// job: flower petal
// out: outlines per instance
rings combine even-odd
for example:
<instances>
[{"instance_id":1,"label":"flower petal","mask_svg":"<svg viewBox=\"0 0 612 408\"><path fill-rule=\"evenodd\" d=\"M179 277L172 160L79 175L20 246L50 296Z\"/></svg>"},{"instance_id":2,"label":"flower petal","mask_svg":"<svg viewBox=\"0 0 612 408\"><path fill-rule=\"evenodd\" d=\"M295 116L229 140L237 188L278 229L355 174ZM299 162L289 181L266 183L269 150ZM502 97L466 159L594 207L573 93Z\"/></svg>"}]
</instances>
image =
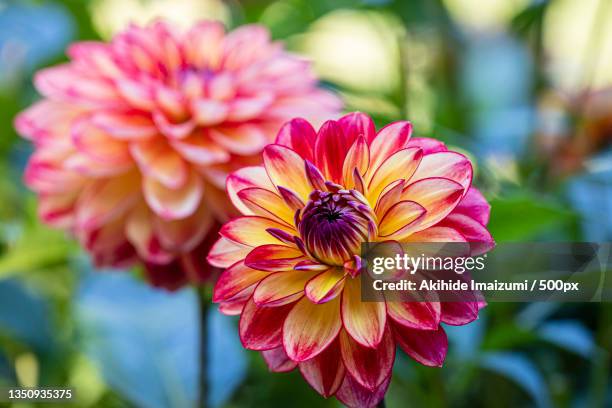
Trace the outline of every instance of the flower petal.
<instances>
[{"instance_id":1,"label":"flower petal","mask_svg":"<svg viewBox=\"0 0 612 408\"><path fill-rule=\"evenodd\" d=\"M478 302L456 301L442 303L442 308L441 321L447 324L459 326L467 324L477 319L479 309Z\"/></svg>"},{"instance_id":2,"label":"flower petal","mask_svg":"<svg viewBox=\"0 0 612 408\"><path fill-rule=\"evenodd\" d=\"M290 271L272 273L261 281L254 292L253 299L258 306L277 306L293 302L304 296L304 287L308 281L318 273L310 271Z\"/></svg>"},{"instance_id":3,"label":"flower petal","mask_svg":"<svg viewBox=\"0 0 612 408\"><path fill-rule=\"evenodd\" d=\"M472 180L472 176L473 172L471 163L467 157L459 153L447 151L424 155L416 171L410 180L411 183L424 179L435 177L440 177L452 180L462 185L467 193Z\"/></svg>"},{"instance_id":4,"label":"flower petal","mask_svg":"<svg viewBox=\"0 0 612 408\"><path fill-rule=\"evenodd\" d=\"M117 140L99 128L93 125L89 119L86 118L75 121L71 130L71 136L75 147L82 153L94 159L99 161L121 165L132 160L128 148L128 144L123 141Z\"/></svg>"},{"instance_id":5,"label":"flower petal","mask_svg":"<svg viewBox=\"0 0 612 408\"><path fill-rule=\"evenodd\" d=\"M371 118L367 115L360 112L353 112L342 117L337 121L346 137L352 142L362 135L368 143L372 141L376 135L375 125Z\"/></svg>"},{"instance_id":6,"label":"flower petal","mask_svg":"<svg viewBox=\"0 0 612 408\"><path fill-rule=\"evenodd\" d=\"M207 257L207 261L212 265L221 268L227 268L239 260L244 259L252 249L251 247L240 244L222 237L220 237L211 249Z\"/></svg>"},{"instance_id":7,"label":"flower petal","mask_svg":"<svg viewBox=\"0 0 612 408\"><path fill-rule=\"evenodd\" d=\"M283 125L276 138L275 144L276 143L290 148L300 155L304 159L314 163L314 146L316 138L316 133L311 124L307 121L301 118L295 118Z\"/></svg>"},{"instance_id":8,"label":"flower petal","mask_svg":"<svg viewBox=\"0 0 612 408\"><path fill-rule=\"evenodd\" d=\"M263 350L262 355L267 365L269 370L273 372L285 372L292 371L298 364L290 359L289 359L282 346L276 348L268 350Z\"/></svg>"},{"instance_id":9,"label":"flower petal","mask_svg":"<svg viewBox=\"0 0 612 408\"><path fill-rule=\"evenodd\" d=\"M392 155L401 150L406 148L412 133L412 126L410 122L402 121L394 122L382 128L371 142L370 145L370 150L371 158L370 167L371 171L376 171L380 165Z\"/></svg>"},{"instance_id":10,"label":"flower petal","mask_svg":"<svg viewBox=\"0 0 612 408\"><path fill-rule=\"evenodd\" d=\"M304 254L296 248L283 245L272 244L259 246L252 250L247 256L245 260L246 265L254 269L270 272L289 271L300 261L305 259Z\"/></svg>"},{"instance_id":11,"label":"flower petal","mask_svg":"<svg viewBox=\"0 0 612 408\"><path fill-rule=\"evenodd\" d=\"M436 139L430 138L411 138L408 142L407 147L417 147L422 149L424 154L430 154L434 153L448 151L444 143Z\"/></svg>"},{"instance_id":12,"label":"flower petal","mask_svg":"<svg viewBox=\"0 0 612 408\"><path fill-rule=\"evenodd\" d=\"M241 315L239 325L239 331L241 342L245 348L253 350L267 350L276 348L282 345L283 337L282 333L283 325L288 315L295 306L291 304L275 307L258 307L252 299L246 303Z\"/></svg>"},{"instance_id":13,"label":"flower petal","mask_svg":"<svg viewBox=\"0 0 612 408\"><path fill-rule=\"evenodd\" d=\"M368 186L367 197L372 206L377 202L382 191L390 184L398 180L405 179L409 179L418 167L422 157L422 153L420 149L408 148L410 149L403 149L395 153L382 163L380 167L371 175Z\"/></svg>"},{"instance_id":14,"label":"flower petal","mask_svg":"<svg viewBox=\"0 0 612 408\"><path fill-rule=\"evenodd\" d=\"M442 366L445 358L448 347L448 342L446 334L441 326L435 330L421 330L409 328L404 325L393 325L394 330L395 340L402 350L415 360L420 363L427 366Z\"/></svg>"},{"instance_id":15,"label":"flower petal","mask_svg":"<svg viewBox=\"0 0 612 408\"><path fill-rule=\"evenodd\" d=\"M183 156L184 159L192 163L204 166L219 163L225 163L231 158L228 152L209 139L201 132L196 132L191 135L182 139L170 139L169 142L172 147Z\"/></svg>"},{"instance_id":16,"label":"flower petal","mask_svg":"<svg viewBox=\"0 0 612 408\"><path fill-rule=\"evenodd\" d=\"M351 139L345 135L339 123L335 121L327 121L319 130L315 144L315 164L321 171L328 180L338 183L342 183L342 167L345 158L350 148L353 143L353 139Z\"/></svg>"},{"instance_id":17,"label":"flower petal","mask_svg":"<svg viewBox=\"0 0 612 408\"><path fill-rule=\"evenodd\" d=\"M305 380L320 394L325 398L327 398L335 393L342 383L345 375L345 369L340 356L340 349L337 341L335 341L317 356L309 360L299 364L299 368Z\"/></svg>"},{"instance_id":18,"label":"flower petal","mask_svg":"<svg viewBox=\"0 0 612 408\"><path fill-rule=\"evenodd\" d=\"M255 284L270 274L247 267L243 261L239 261L223 272L220 276L215 285L213 296L213 302L218 302L228 300L250 286Z\"/></svg>"},{"instance_id":19,"label":"flower petal","mask_svg":"<svg viewBox=\"0 0 612 408\"><path fill-rule=\"evenodd\" d=\"M121 140L129 140L127 141L148 139L159 134L159 131L151 119L150 115L135 112L125 111L126 112L106 110L98 112L92 115L91 122L93 125L114 138Z\"/></svg>"},{"instance_id":20,"label":"flower petal","mask_svg":"<svg viewBox=\"0 0 612 408\"><path fill-rule=\"evenodd\" d=\"M307 297L303 297L295 306L291 311L284 322L283 331L283 343L285 350L290 358L295 361L305 361L314 357L323 351L337 336L342 324L340 317L340 302L337 298L323 304L314 304Z\"/></svg>"},{"instance_id":21,"label":"flower petal","mask_svg":"<svg viewBox=\"0 0 612 408\"><path fill-rule=\"evenodd\" d=\"M171 189L176 189L180 187L185 183L189 170L187 165L178 153L162 140L150 140L152 141L132 142L130 145L130 151L143 173L167 187Z\"/></svg>"},{"instance_id":22,"label":"flower petal","mask_svg":"<svg viewBox=\"0 0 612 408\"><path fill-rule=\"evenodd\" d=\"M212 234L217 232L213 229L214 219L207 206L200 206L191 216L182 219L168 220L158 217L154 217L153 224L154 229L163 247L172 252L188 252L194 249L200 243L207 233ZM215 226L215 229L219 227Z\"/></svg>"},{"instance_id":23,"label":"flower petal","mask_svg":"<svg viewBox=\"0 0 612 408\"><path fill-rule=\"evenodd\" d=\"M346 277L346 275L342 269L337 267L332 267L314 277L306 284L305 293L308 298L315 303L324 303L338 296L342 291Z\"/></svg>"},{"instance_id":24,"label":"flower petal","mask_svg":"<svg viewBox=\"0 0 612 408\"><path fill-rule=\"evenodd\" d=\"M366 388L361 385L350 375L345 375L344 381L338 390L335 395L337 399L350 408L372 408L377 407L384 397L387 391L391 379L391 375L380 385L373 391Z\"/></svg>"},{"instance_id":25,"label":"flower petal","mask_svg":"<svg viewBox=\"0 0 612 408\"><path fill-rule=\"evenodd\" d=\"M492 249L495 245L493 238L488 230L481 223L466 215L454 212L450 214L436 226L452 228L460 233L464 237L466 241L471 243L471 255L474 256L480 255Z\"/></svg>"},{"instance_id":26,"label":"flower petal","mask_svg":"<svg viewBox=\"0 0 612 408\"><path fill-rule=\"evenodd\" d=\"M273 228L279 229L291 234L296 232L285 225L264 217L250 216L243 216L230 221L223 226L220 231L220 235L235 242L252 247L256 247L261 245L274 244L278 244L282 242L266 231L266 229Z\"/></svg>"},{"instance_id":27,"label":"flower petal","mask_svg":"<svg viewBox=\"0 0 612 408\"><path fill-rule=\"evenodd\" d=\"M251 210L253 214L264 217L276 219L281 222L284 222L290 225L292 225L295 211L290 208L282 197L275 193L266 189L255 187L241 189L237 194L238 198Z\"/></svg>"},{"instance_id":28,"label":"flower petal","mask_svg":"<svg viewBox=\"0 0 612 408\"><path fill-rule=\"evenodd\" d=\"M138 175L130 174L124 177L107 179L103 179L89 184L81 194L77 204L76 221L79 229L90 229L97 228L121 215L135 204L139 196L139 191L133 187L138 186Z\"/></svg>"},{"instance_id":29,"label":"flower petal","mask_svg":"<svg viewBox=\"0 0 612 408\"><path fill-rule=\"evenodd\" d=\"M264 146L268 143L268 139L260 126L252 124L243 124L238 126L228 127L229 126L219 127L209 130L210 138L224 148L235 154L242 155L250 155L259 153Z\"/></svg>"},{"instance_id":30,"label":"flower petal","mask_svg":"<svg viewBox=\"0 0 612 408\"><path fill-rule=\"evenodd\" d=\"M365 174L368 169L369 160L369 149L365 137L359 136L349 150L344 160L343 169L343 179L342 177L343 185L347 188L353 188L355 184L353 177L353 173L355 169L361 174Z\"/></svg>"},{"instance_id":31,"label":"flower petal","mask_svg":"<svg viewBox=\"0 0 612 408\"><path fill-rule=\"evenodd\" d=\"M244 215L254 215L253 211L238 197L238 192L243 189L254 187L258 187L268 190L274 190L275 188L263 166L253 166L249 167L244 167L228 176L226 184L227 193L235 207Z\"/></svg>"},{"instance_id":32,"label":"flower petal","mask_svg":"<svg viewBox=\"0 0 612 408\"><path fill-rule=\"evenodd\" d=\"M474 187L470 187L468 191L452 213L459 213L464 214L472 218L484 226L488 225L491 207L480 191Z\"/></svg>"},{"instance_id":33,"label":"flower petal","mask_svg":"<svg viewBox=\"0 0 612 408\"><path fill-rule=\"evenodd\" d=\"M360 278L352 278L345 281L344 289L342 295L342 305L341 309L343 325L345 329L351 336L356 341L366 347L374 348L378 346L382 340L386 322L386 308L384 302L363 302L361 299L361 287Z\"/></svg>"},{"instance_id":34,"label":"flower petal","mask_svg":"<svg viewBox=\"0 0 612 408\"><path fill-rule=\"evenodd\" d=\"M391 331L387 328L380 344L375 348L364 347L355 341L343 330L339 336L342 358L347 370L358 383L370 390L374 390L390 376L392 369L395 356L395 344Z\"/></svg>"},{"instance_id":35,"label":"flower petal","mask_svg":"<svg viewBox=\"0 0 612 408\"><path fill-rule=\"evenodd\" d=\"M384 215L380 221L378 230L379 236L391 239L400 240L409 235L416 227L410 229L411 225L418 224L418 220L422 219L425 215L426 211L421 205L413 201L400 201L391 207Z\"/></svg>"},{"instance_id":36,"label":"flower petal","mask_svg":"<svg viewBox=\"0 0 612 408\"><path fill-rule=\"evenodd\" d=\"M187 217L194 213L200 204L203 193L203 184L200 177L192 171L183 185L177 189L172 189L167 187L151 177L145 177L143 184L143 189L145 200L152 210L161 217L165 219L178 219Z\"/></svg>"},{"instance_id":37,"label":"flower petal","mask_svg":"<svg viewBox=\"0 0 612 408\"><path fill-rule=\"evenodd\" d=\"M453 210L460 200L463 195L464 190L463 186L456 182L445 178L429 178L414 182L406 187L402 193L401 200L408 200L416 202L426 209L427 213L419 223L419 228L424 229L435 224L444 218Z\"/></svg>"},{"instance_id":38,"label":"flower petal","mask_svg":"<svg viewBox=\"0 0 612 408\"><path fill-rule=\"evenodd\" d=\"M441 304L438 302L423 302L419 301L411 302L401 302L387 301L387 312L390 318L399 324L410 328L422 330L436 330L439 324L441 313Z\"/></svg>"},{"instance_id":39,"label":"flower petal","mask_svg":"<svg viewBox=\"0 0 612 408\"><path fill-rule=\"evenodd\" d=\"M306 203L311 190L310 184L306 175L305 164L304 160L294 151L286 147L279 145L268 145L263 152L264 165L268 175L273 184L278 186L282 186L294 192Z\"/></svg>"}]
</instances>

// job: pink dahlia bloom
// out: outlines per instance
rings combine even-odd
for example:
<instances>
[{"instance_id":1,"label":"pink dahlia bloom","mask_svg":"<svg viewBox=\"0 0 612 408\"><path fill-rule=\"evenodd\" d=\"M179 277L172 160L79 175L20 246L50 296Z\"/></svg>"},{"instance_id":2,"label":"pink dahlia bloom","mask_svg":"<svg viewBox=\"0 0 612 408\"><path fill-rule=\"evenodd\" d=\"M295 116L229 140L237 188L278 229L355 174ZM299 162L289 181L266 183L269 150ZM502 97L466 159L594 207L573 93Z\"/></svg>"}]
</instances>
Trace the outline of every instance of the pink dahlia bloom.
<instances>
[{"instance_id":1,"label":"pink dahlia bloom","mask_svg":"<svg viewBox=\"0 0 612 408\"><path fill-rule=\"evenodd\" d=\"M465 302L361 302L361 248L362 242L474 242L475 251L484 252L493 247L493 240L486 227L491 207L477 189L472 186L472 167L470 161L460 153L450 151L438 140L411 137L412 130L409 122L395 122L376 132L373 122L366 115L355 113L324 124L317 133L307 121L297 118L283 126L274 143L263 150L263 166L245 167L228 177L227 188L233 203L244 215L225 224L208 258L211 264L225 269L215 286L214 299L225 314L240 314L239 332L245 348L261 351L271 371L288 371L298 367L306 381L325 398L334 395L349 407L372 407L382 399L389 384L397 346L419 363L430 366L442 366L447 350L447 337L441 324L464 325L476 319L481 305L476 297Z\"/></svg>"},{"instance_id":2,"label":"pink dahlia bloom","mask_svg":"<svg viewBox=\"0 0 612 408\"><path fill-rule=\"evenodd\" d=\"M17 131L34 143L35 149L25 172L25 182L39 195L39 216L48 224L72 232L92 254L97 265L123 267L144 259L153 284L174 288L188 281L201 281L207 273L204 260L211 232L216 235L217 225L233 213L223 191L226 175L232 169L257 161L261 149L272 140L281 124L295 115L303 115L314 120L338 112L341 103L335 96L319 88L308 63L284 51L282 45L271 41L267 30L259 25L245 26L227 34L218 22L202 22L185 32L177 32L168 24L160 21L145 27L131 26L108 43L84 42L73 44L68 51L70 62L37 72L34 84L44 98L20 114L15 121Z\"/></svg>"}]
</instances>

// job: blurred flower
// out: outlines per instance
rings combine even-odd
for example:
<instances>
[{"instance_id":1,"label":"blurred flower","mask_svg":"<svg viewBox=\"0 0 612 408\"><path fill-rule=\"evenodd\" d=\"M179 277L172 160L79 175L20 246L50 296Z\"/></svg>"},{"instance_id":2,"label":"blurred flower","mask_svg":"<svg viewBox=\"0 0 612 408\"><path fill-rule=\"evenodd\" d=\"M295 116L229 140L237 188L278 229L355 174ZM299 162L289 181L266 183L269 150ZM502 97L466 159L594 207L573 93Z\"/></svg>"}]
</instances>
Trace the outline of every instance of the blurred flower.
<instances>
[{"instance_id":1,"label":"blurred flower","mask_svg":"<svg viewBox=\"0 0 612 408\"><path fill-rule=\"evenodd\" d=\"M564 95L551 91L542 95L539 102L539 125L536 139L538 150L541 156L550 160L549 167L554 176L566 176L584 170L588 165L589 160L612 144L612 87L591 91L586 90L577 95L572 96Z\"/></svg>"},{"instance_id":2,"label":"blurred flower","mask_svg":"<svg viewBox=\"0 0 612 408\"><path fill-rule=\"evenodd\" d=\"M321 77L344 87L364 92L393 93L400 84L400 73L398 69L400 62L400 54L398 44L399 39L403 37L404 31L400 22L392 15L369 11L338 10L327 14L313 23L308 32L298 37L296 41L298 50L313 59L316 71Z\"/></svg>"},{"instance_id":3,"label":"blurred flower","mask_svg":"<svg viewBox=\"0 0 612 408\"><path fill-rule=\"evenodd\" d=\"M97 265L125 267L142 258L154 285L175 288L188 281L202 281L209 272L203 260L210 234L216 234L217 225L233 213L223 191L228 171L256 161L259 153L285 121L297 114L316 119L336 113L340 104L335 96L318 88L309 64L285 52L280 44L271 42L267 30L260 26L245 26L227 34L219 22L202 22L187 31L176 31L169 24L159 21L146 27L132 26L108 43L92 42L76 43L69 48L70 63L42 70L36 75L35 85L45 98L17 116L15 126L22 135L33 141L35 150L25 171L25 181L39 196L39 215L49 224L72 232L92 254Z\"/></svg>"},{"instance_id":4,"label":"blurred flower","mask_svg":"<svg viewBox=\"0 0 612 408\"><path fill-rule=\"evenodd\" d=\"M183 29L187 29L194 24L202 20L216 20L226 23L230 21L230 11L223 0L94 0L89 3L90 12L95 28L103 38L109 38L125 29L128 24L133 23L140 25L147 25L161 16L167 21Z\"/></svg>"},{"instance_id":5,"label":"blurred flower","mask_svg":"<svg viewBox=\"0 0 612 408\"><path fill-rule=\"evenodd\" d=\"M274 144L267 146L263 153L264 165L240 169L228 177L227 188L233 203L245 215L224 225L208 259L211 264L225 268L215 287L214 299L225 314L241 314L240 335L245 348L260 350L272 371L289 371L297 366L310 385L325 397L333 395L348 406L374 406L384 395L389 383L397 345L418 362L431 366L442 366L447 351L447 337L440 323L462 325L478 318L478 302L455 303L423 302L360 302L361 243L370 241L399 242L480 242L484 252L494 244L487 228L490 207L479 191L472 187L472 167L466 156L447 150L443 143L427 138L410 138L412 130L409 122L394 122L376 133L372 120L367 115L352 113L338 120L325 122L317 133L306 120L294 119L281 129Z\"/></svg>"}]
</instances>

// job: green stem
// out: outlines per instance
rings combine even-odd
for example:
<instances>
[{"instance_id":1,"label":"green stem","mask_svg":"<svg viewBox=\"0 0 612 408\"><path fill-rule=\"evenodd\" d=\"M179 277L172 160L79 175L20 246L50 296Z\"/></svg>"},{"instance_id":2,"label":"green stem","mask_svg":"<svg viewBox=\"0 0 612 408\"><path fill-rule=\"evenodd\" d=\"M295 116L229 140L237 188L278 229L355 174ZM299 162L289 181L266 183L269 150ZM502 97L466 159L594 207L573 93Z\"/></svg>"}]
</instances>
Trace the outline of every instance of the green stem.
<instances>
[{"instance_id":1,"label":"green stem","mask_svg":"<svg viewBox=\"0 0 612 408\"><path fill-rule=\"evenodd\" d=\"M377 404L377 408L386 408L385 398L384 398Z\"/></svg>"}]
</instances>

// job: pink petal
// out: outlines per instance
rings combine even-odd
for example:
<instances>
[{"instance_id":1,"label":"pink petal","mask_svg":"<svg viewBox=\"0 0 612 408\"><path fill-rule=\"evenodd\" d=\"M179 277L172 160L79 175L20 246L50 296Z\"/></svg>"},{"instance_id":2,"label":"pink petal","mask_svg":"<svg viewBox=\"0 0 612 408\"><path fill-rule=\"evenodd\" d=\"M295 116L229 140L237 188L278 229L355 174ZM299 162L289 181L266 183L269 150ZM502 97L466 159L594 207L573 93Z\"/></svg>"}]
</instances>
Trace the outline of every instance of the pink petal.
<instances>
[{"instance_id":1,"label":"pink petal","mask_svg":"<svg viewBox=\"0 0 612 408\"><path fill-rule=\"evenodd\" d=\"M138 182L138 177L133 174L125 177L110 179L106 179L94 182L87 186L80 196L77 206L76 219L78 228L87 229L97 228L123 214L134 205L139 197Z\"/></svg>"},{"instance_id":2,"label":"pink petal","mask_svg":"<svg viewBox=\"0 0 612 408\"><path fill-rule=\"evenodd\" d=\"M315 153L315 164L322 172L327 179L336 183L342 183L342 166L347 153L354 141L357 135L350 139L348 135L345 135L339 123L334 121L328 121L319 130L315 144L314 155Z\"/></svg>"},{"instance_id":3,"label":"pink petal","mask_svg":"<svg viewBox=\"0 0 612 408\"><path fill-rule=\"evenodd\" d=\"M337 341L336 340L317 356L309 360L299 364L300 371L305 380L321 395L325 398L335 394L342 383L345 373L345 369L340 356L340 349Z\"/></svg>"},{"instance_id":4,"label":"pink petal","mask_svg":"<svg viewBox=\"0 0 612 408\"><path fill-rule=\"evenodd\" d=\"M216 242L211 249L207 257L207 261L212 265L221 268L226 268L238 261L245 258L248 253L252 250L252 248L221 237Z\"/></svg>"},{"instance_id":5,"label":"pink petal","mask_svg":"<svg viewBox=\"0 0 612 408\"><path fill-rule=\"evenodd\" d=\"M201 179L193 170L183 185L183 186L177 189L170 189L151 177L145 177L143 184L143 191L146 202L155 213L164 219L178 219L187 217L194 213L200 204L203 193L203 185Z\"/></svg>"},{"instance_id":6,"label":"pink petal","mask_svg":"<svg viewBox=\"0 0 612 408\"><path fill-rule=\"evenodd\" d=\"M273 349L267 350L262 351L262 355L267 365L269 370L273 372L285 372L292 371L297 365L297 363L292 361L287 355L284 350L282 346Z\"/></svg>"},{"instance_id":7,"label":"pink petal","mask_svg":"<svg viewBox=\"0 0 612 408\"><path fill-rule=\"evenodd\" d=\"M395 345L392 333L387 329L381 343L375 348L368 348L361 345L352 339L346 332L342 331L339 336L343 361L347 370L354 379L361 385L370 390L374 390L390 376L395 358Z\"/></svg>"},{"instance_id":8,"label":"pink petal","mask_svg":"<svg viewBox=\"0 0 612 408\"><path fill-rule=\"evenodd\" d=\"M370 117L360 112L353 112L341 117L338 121L339 124L347 138L352 142L360 136L363 136L368 144L373 140L376 135L375 125Z\"/></svg>"},{"instance_id":9,"label":"pink petal","mask_svg":"<svg viewBox=\"0 0 612 408\"><path fill-rule=\"evenodd\" d=\"M300 118L296 118L288 122L282 127L277 136L275 143L288 147L298 153L302 158L311 162L314 162L314 146L316 138L316 132L308 121Z\"/></svg>"},{"instance_id":10,"label":"pink petal","mask_svg":"<svg viewBox=\"0 0 612 408\"><path fill-rule=\"evenodd\" d=\"M236 208L244 215L254 215L253 211L238 197L238 192L243 189L255 187L263 188L269 190L274 190L275 188L270 180L264 167L262 166L254 166L250 167L244 167L233 173L227 178L226 187L227 192L230 199Z\"/></svg>"},{"instance_id":11,"label":"pink petal","mask_svg":"<svg viewBox=\"0 0 612 408\"><path fill-rule=\"evenodd\" d=\"M292 270L295 264L304 259L304 254L296 248L283 245L271 244L273 245L264 245L256 247L249 253L245 259L245 264L254 269L270 272L287 271Z\"/></svg>"},{"instance_id":12,"label":"pink petal","mask_svg":"<svg viewBox=\"0 0 612 408\"><path fill-rule=\"evenodd\" d=\"M219 145L233 153L240 155L249 155L259 153L264 146L269 142L267 135L263 131L260 126L252 124L244 124L232 127L219 127L209 130L210 137Z\"/></svg>"},{"instance_id":13,"label":"pink petal","mask_svg":"<svg viewBox=\"0 0 612 408\"><path fill-rule=\"evenodd\" d=\"M448 347L448 342L446 334L441 326L436 330L424 330L412 329L402 325L393 325L395 340L402 350L415 360L420 363L427 366L442 366L445 358Z\"/></svg>"},{"instance_id":14,"label":"pink petal","mask_svg":"<svg viewBox=\"0 0 612 408\"><path fill-rule=\"evenodd\" d=\"M408 143L408 147L417 147L422 149L424 154L430 154L434 153L448 151L444 143L438 140L431 138L412 138Z\"/></svg>"},{"instance_id":15,"label":"pink petal","mask_svg":"<svg viewBox=\"0 0 612 408\"><path fill-rule=\"evenodd\" d=\"M398 180L409 179L417 169L422 157L422 152L418 149L409 148L400 150L395 153L385 160L371 176L369 176L370 180L368 185L367 194L368 199L372 204L376 203L382 193L388 185Z\"/></svg>"},{"instance_id":16,"label":"pink petal","mask_svg":"<svg viewBox=\"0 0 612 408\"><path fill-rule=\"evenodd\" d=\"M402 240L413 232L417 227L421 219L425 217L426 211L422 206L413 201L399 201L387 211L379 222L379 236L397 240Z\"/></svg>"},{"instance_id":17,"label":"pink petal","mask_svg":"<svg viewBox=\"0 0 612 408\"><path fill-rule=\"evenodd\" d=\"M438 302L423 302L419 301L411 302L399 302L387 301L387 312L390 318L399 324L413 329L428 330L437 329L441 317L441 304Z\"/></svg>"},{"instance_id":18,"label":"pink petal","mask_svg":"<svg viewBox=\"0 0 612 408\"><path fill-rule=\"evenodd\" d=\"M298 194L302 201L306 202L311 191L311 188L306 173L304 160L294 151L281 145L268 145L263 152L264 165L268 175L273 184L278 186L282 186Z\"/></svg>"},{"instance_id":19,"label":"pink petal","mask_svg":"<svg viewBox=\"0 0 612 408\"><path fill-rule=\"evenodd\" d=\"M411 183L427 178L440 177L452 180L464 186L466 193L471 183L473 171L471 163L467 157L459 153L453 152L441 152L424 155L416 171L410 180Z\"/></svg>"},{"instance_id":20,"label":"pink petal","mask_svg":"<svg viewBox=\"0 0 612 408\"><path fill-rule=\"evenodd\" d=\"M365 302L361 300L361 282L359 278L354 278L345 280L344 289L342 295L342 306L341 310L343 325L345 329L351 336L356 341L366 347L374 348L378 346L382 340L386 323L386 308L384 302Z\"/></svg>"},{"instance_id":21,"label":"pink petal","mask_svg":"<svg viewBox=\"0 0 612 408\"><path fill-rule=\"evenodd\" d=\"M406 148L412 132L412 126L410 122L401 121L399 122L394 122L381 129L376 136L370 143L371 163L370 165L371 171L376 171L380 165L392 155L401 150Z\"/></svg>"},{"instance_id":22,"label":"pink petal","mask_svg":"<svg viewBox=\"0 0 612 408\"><path fill-rule=\"evenodd\" d=\"M346 277L346 275L341 268L332 267L318 274L309 281L305 287L305 293L308 298L315 303L325 303L338 296L342 291Z\"/></svg>"},{"instance_id":23,"label":"pink petal","mask_svg":"<svg viewBox=\"0 0 612 408\"><path fill-rule=\"evenodd\" d=\"M170 189L177 189L184 185L188 175L189 169L182 157L163 140L149 140L151 141L133 142L130 145L130 152L144 174L160 183L164 186Z\"/></svg>"},{"instance_id":24,"label":"pink petal","mask_svg":"<svg viewBox=\"0 0 612 408\"><path fill-rule=\"evenodd\" d=\"M246 266L243 261L239 261L223 272L220 276L215 285L213 296L213 302L227 301L239 293L258 282L268 275L270 273L255 270Z\"/></svg>"},{"instance_id":25,"label":"pink petal","mask_svg":"<svg viewBox=\"0 0 612 408\"><path fill-rule=\"evenodd\" d=\"M402 200L408 200L416 202L426 209L427 212L419 224L419 229L424 229L435 224L444 218L453 210L460 200L463 195L464 190L463 186L454 181L443 178L429 178L414 182L406 187L402 193Z\"/></svg>"},{"instance_id":26,"label":"pink petal","mask_svg":"<svg viewBox=\"0 0 612 408\"><path fill-rule=\"evenodd\" d=\"M343 185L348 188L352 188L355 184L353 177L353 173L356 169L361 175L365 174L368 169L369 161L369 149L365 137L359 136L349 150L344 160L343 169Z\"/></svg>"},{"instance_id":27,"label":"pink petal","mask_svg":"<svg viewBox=\"0 0 612 408\"><path fill-rule=\"evenodd\" d=\"M337 399L350 408L375 408L385 396L388 387L391 380L391 375L373 391L366 388L361 385L350 375L346 375L342 384L335 395Z\"/></svg>"},{"instance_id":28,"label":"pink petal","mask_svg":"<svg viewBox=\"0 0 612 408\"><path fill-rule=\"evenodd\" d=\"M149 115L141 114L134 112L109 111L109 110L96 113L91 117L91 123L109 135L120 140L138 140L152 138L160 133Z\"/></svg>"},{"instance_id":29,"label":"pink petal","mask_svg":"<svg viewBox=\"0 0 612 408\"><path fill-rule=\"evenodd\" d=\"M457 301L450 301L448 302L442 302L442 308L441 321L447 324L459 326L467 324L477 319L479 308L477 302Z\"/></svg>"},{"instance_id":30,"label":"pink petal","mask_svg":"<svg viewBox=\"0 0 612 408\"><path fill-rule=\"evenodd\" d=\"M191 28L187 34L184 43L184 52L187 60L195 66L201 69L208 69L213 70L219 67L222 55L222 43L225 33L223 24L215 21L202 21ZM201 45L206 43L206 48Z\"/></svg>"},{"instance_id":31,"label":"pink petal","mask_svg":"<svg viewBox=\"0 0 612 408\"><path fill-rule=\"evenodd\" d=\"M130 242L136 249L140 257L149 262L159 264L164 264L168 263L172 260L173 256L161 246L160 241L153 228L153 216L144 205L140 205L135 207L128 217L125 226L125 233ZM156 272L164 272L160 270Z\"/></svg>"},{"instance_id":32,"label":"pink petal","mask_svg":"<svg viewBox=\"0 0 612 408\"><path fill-rule=\"evenodd\" d=\"M307 271L293 271L288 271L273 273L262 280L256 287L253 297L254 302L259 306L264 306L269 307L282 305L296 301L303 297L304 287L307 281L317 274L317 272Z\"/></svg>"},{"instance_id":33,"label":"pink petal","mask_svg":"<svg viewBox=\"0 0 612 408\"><path fill-rule=\"evenodd\" d=\"M211 99L199 98L191 102L190 109L194 119L197 124L203 126L210 126L219 124L226 120L229 110L229 106L223 102Z\"/></svg>"},{"instance_id":34,"label":"pink petal","mask_svg":"<svg viewBox=\"0 0 612 408\"><path fill-rule=\"evenodd\" d=\"M471 186L465 195L452 213L457 213L464 214L472 218L484 226L488 225L491 207L480 191Z\"/></svg>"},{"instance_id":35,"label":"pink petal","mask_svg":"<svg viewBox=\"0 0 612 408\"><path fill-rule=\"evenodd\" d=\"M212 234L217 232L213 229L214 220L212 215L206 206L200 206L192 215L186 218L173 220L168 220L158 217L154 217L153 224L154 229L163 247L172 252L188 252L194 249L202 240L206 234ZM203 259L199 261L204 263Z\"/></svg>"},{"instance_id":36,"label":"pink petal","mask_svg":"<svg viewBox=\"0 0 612 408\"><path fill-rule=\"evenodd\" d=\"M196 132L191 135L183 139L169 140L170 145L188 161L202 166L206 166L218 163L226 163L230 158L229 153L214 142L210 140L201 132Z\"/></svg>"},{"instance_id":37,"label":"pink petal","mask_svg":"<svg viewBox=\"0 0 612 408\"><path fill-rule=\"evenodd\" d=\"M238 197L242 202L246 206L256 215L274 219L291 225L293 221L295 211L288 206L283 198L269 190L256 187L242 189L238 193Z\"/></svg>"},{"instance_id":38,"label":"pink petal","mask_svg":"<svg viewBox=\"0 0 612 408\"><path fill-rule=\"evenodd\" d=\"M294 307L294 303L275 307L258 307L253 300L249 300L246 304L241 315L239 325L239 332L242 343L245 348L253 350L267 350L279 347L282 343L283 337L282 331L285 320Z\"/></svg>"},{"instance_id":39,"label":"pink petal","mask_svg":"<svg viewBox=\"0 0 612 408\"><path fill-rule=\"evenodd\" d=\"M276 228L291 234L295 232L292 228L267 218L252 216L243 216L232 220L227 223L221 228L220 233L223 237L238 243L252 247L256 247L269 244L278 244L282 242L266 231L267 229Z\"/></svg>"},{"instance_id":40,"label":"pink petal","mask_svg":"<svg viewBox=\"0 0 612 408\"><path fill-rule=\"evenodd\" d=\"M92 121L88 118L83 118L75 122L72 128L71 134L74 145L79 151L95 160L121 165L132 160L128 149L128 144L112 137L101 129L93 125Z\"/></svg>"},{"instance_id":41,"label":"pink petal","mask_svg":"<svg viewBox=\"0 0 612 408\"><path fill-rule=\"evenodd\" d=\"M283 343L286 353L292 360L301 362L311 359L327 348L337 336L340 330L342 324L340 318L340 304L339 299L335 299L323 304L314 304L309 299L304 297L296 304L287 317L284 323L283 330Z\"/></svg>"}]
</instances>

